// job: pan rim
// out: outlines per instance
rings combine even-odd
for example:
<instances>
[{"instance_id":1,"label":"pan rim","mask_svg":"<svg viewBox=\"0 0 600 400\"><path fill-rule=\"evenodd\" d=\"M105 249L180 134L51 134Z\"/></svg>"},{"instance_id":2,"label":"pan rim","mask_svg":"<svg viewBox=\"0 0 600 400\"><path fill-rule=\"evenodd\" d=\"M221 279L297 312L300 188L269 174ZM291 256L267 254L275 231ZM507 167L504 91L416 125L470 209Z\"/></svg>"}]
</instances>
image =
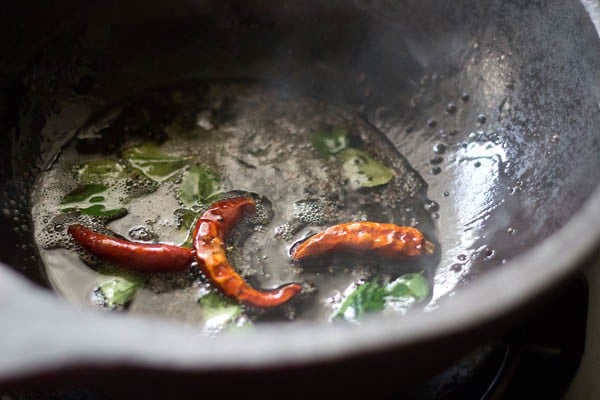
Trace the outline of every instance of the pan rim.
<instances>
[{"instance_id":1,"label":"pan rim","mask_svg":"<svg viewBox=\"0 0 600 400\"><path fill-rule=\"evenodd\" d=\"M191 328L169 321L99 313L81 309L58 299L47 291L36 287L3 265L0 269L0 273L18 294L13 302L17 304L27 296L35 297L19 305L30 317L49 318L42 313L57 311L71 319L71 325L56 328L54 334L39 330L28 331L15 347L27 341L45 344L46 348L37 346L24 358L8 356L0 359L0 384L27 375L66 366L104 366L118 363L150 368L158 366L164 370L202 371L220 369L272 368L281 366L308 365L319 362L343 359L393 348L397 349L463 332L506 315L530 301L577 270L580 262L600 241L600 224L590 224L589 221L600 221L600 187L597 188L582 208L567 224L541 243L498 269L486 273L451 297L440 301L439 308L429 312L408 314L402 318L370 318L361 326L299 323L291 325L269 324L244 335L225 335L212 338L203 337ZM153 332L142 341L134 332ZM0 354L4 354L8 347L8 343L0 346ZM528 279L522 279L522 270L528 268ZM76 341L65 341L64 332L69 332L68 338ZM182 342L186 346L173 346L168 344ZM155 344L152 348L146 347L150 342ZM17 355L14 348L8 354ZM32 311L31 306L40 308Z\"/></svg>"},{"instance_id":2,"label":"pan rim","mask_svg":"<svg viewBox=\"0 0 600 400\"><path fill-rule=\"evenodd\" d=\"M5 335L6 339L19 339L16 344L8 340L0 340L0 355L8 350L10 357L0 357L0 385L15 379L49 370L81 365L110 365L121 362L142 367L192 371L244 368L268 368L286 365L305 365L321 361L347 358L365 353L385 351L391 347L400 348L459 333L509 314L546 291L579 269L580 263L600 242L600 186L597 186L580 210L566 224L540 243L499 268L489 271L451 297L441 300L437 309L430 312L409 314L402 318L372 318L359 327L305 324L295 324L291 326L269 325L243 336L226 336L208 339L199 337L197 332L178 323L117 315L108 315L82 310L31 284L0 263L0 288L12 286L7 294L0 291L0 304L16 306L6 322L10 325L20 322L9 318L22 311L39 327L49 317L42 314L55 311L70 318L71 324L48 334L47 330L31 329L20 338L15 335L24 333L18 329ZM600 6L591 0L581 0L596 29L600 31ZM147 339L140 340L132 330L152 332ZM99 330L98 326L121 329L127 334ZM143 347L153 341L159 344L149 349ZM186 346L172 346L175 341L183 341ZM18 347L32 342L36 343L36 347ZM89 343L79 340L64 340L84 337ZM523 268L527 268L527 279L523 279ZM69 358L65 358L64 350L70 350ZM103 339L99 346L88 346ZM67 338L60 336L66 332L71 333ZM94 326L84 326L89 320Z\"/></svg>"}]
</instances>

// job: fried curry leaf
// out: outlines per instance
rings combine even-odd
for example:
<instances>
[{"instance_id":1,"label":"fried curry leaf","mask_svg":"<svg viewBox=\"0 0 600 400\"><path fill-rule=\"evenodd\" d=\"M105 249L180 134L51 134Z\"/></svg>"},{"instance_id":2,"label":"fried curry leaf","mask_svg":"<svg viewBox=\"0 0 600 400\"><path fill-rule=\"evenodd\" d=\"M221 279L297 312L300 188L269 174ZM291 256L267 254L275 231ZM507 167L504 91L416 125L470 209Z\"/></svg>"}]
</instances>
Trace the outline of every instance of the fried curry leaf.
<instances>
[{"instance_id":1,"label":"fried curry leaf","mask_svg":"<svg viewBox=\"0 0 600 400\"><path fill-rule=\"evenodd\" d=\"M178 209L174 211L175 218L176 222L178 228L182 230L189 230L192 226L196 219L198 214L191 210L181 208L183 209Z\"/></svg>"},{"instance_id":2,"label":"fried curry leaf","mask_svg":"<svg viewBox=\"0 0 600 400\"><path fill-rule=\"evenodd\" d=\"M240 306L232 300L214 291L211 291L199 298L198 302L203 309L205 315L210 318L216 315L226 315L235 317L241 314L241 306Z\"/></svg>"},{"instance_id":3,"label":"fried curry leaf","mask_svg":"<svg viewBox=\"0 0 600 400\"><path fill-rule=\"evenodd\" d=\"M65 196L61 202L61 204L67 204L84 202L88 200L93 197L99 197L94 195L104 194L108 190L107 186L99 184L88 184L80 186Z\"/></svg>"},{"instance_id":4,"label":"fried curry leaf","mask_svg":"<svg viewBox=\"0 0 600 400\"><path fill-rule=\"evenodd\" d=\"M232 300L214 291L212 291L205 294L199 298L198 303L202 308L204 316L206 329L213 331L219 331L229 326L233 326L237 324L239 319L243 316L242 307Z\"/></svg>"},{"instance_id":5,"label":"fried curry leaf","mask_svg":"<svg viewBox=\"0 0 600 400\"><path fill-rule=\"evenodd\" d=\"M355 190L362 187L374 187L388 183L393 177L392 170L373 158L367 152L352 148L348 148L340 152L338 156L342 162L343 174L349 181L351 188Z\"/></svg>"},{"instance_id":6,"label":"fried curry leaf","mask_svg":"<svg viewBox=\"0 0 600 400\"><path fill-rule=\"evenodd\" d=\"M347 130L341 128L337 128L330 131L322 130L315 131L311 136L313 145L323 157L337 154L348 146L349 142L349 136Z\"/></svg>"},{"instance_id":7,"label":"fried curry leaf","mask_svg":"<svg viewBox=\"0 0 600 400\"><path fill-rule=\"evenodd\" d=\"M366 282L353 291L345 300L342 304L340 308L334 316L334 318L340 318L353 320L368 312L380 311L384 309L385 303L384 297L385 293L384 289L379 284L372 282Z\"/></svg>"},{"instance_id":8,"label":"fried curry leaf","mask_svg":"<svg viewBox=\"0 0 600 400\"><path fill-rule=\"evenodd\" d=\"M429 295L430 291L429 283L422 273L413 273L409 274L406 274L402 276L385 286L386 296L394 298L410 296L416 300L420 300L424 299Z\"/></svg>"},{"instance_id":9,"label":"fried curry leaf","mask_svg":"<svg viewBox=\"0 0 600 400\"><path fill-rule=\"evenodd\" d=\"M123 153L123 158L128 161L131 166L150 179L158 182L162 182L174 176L177 172L188 164L189 158L169 155L162 152L159 147L152 143L142 143L144 144L126 149Z\"/></svg>"},{"instance_id":10,"label":"fried curry leaf","mask_svg":"<svg viewBox=\"0 0 600 400\"><path fill-rule=\"evenodd\" d=\"M111 308L117 306L123 306L133 299L138 289L142 287L143 283L143 279L132 277L113 277L113 278L103 283L98 287L104 297L107 305Z\"/></svg>"},{"instance_id":11,"label":"fried curry leaf","mask_svg":"<svg viewBox=\"0 0 600 400\"><path fill-rule=\"evenodd\" d=\"M61 210L64 212L77 211L83 214L110 219L114 219L126 215L128 211L114 203L108 194L108 187L100 184L87 184L79 187L65 196L61 202L65 207Z\"/></svg>"},{"instance_id":12,"label":"fried curry leaf","mask_svg":"<svg viewBox=\"0 0 600 400\"><path fill-rule=\"evenodd\" d=\"M182 231L187 231L186 239L179 246L190 248L192 247L194 224L199 214L191 210L187 209L178 209L174 211L175 219L178 229Z\"/></svg>"},{"instance_id":13,"label":"fried curry leaf","mask_svg":"<svg viewBox=\"0 0 600 400\"><path fill-rule=\"evenodd\" d=\"M199 164L191 166L184 176L179 193L181 199L185 206L190 207L198 203L202 203L222 189L222 185L220 183L220 178L218 174L210 168Z\"/></svg>"},{"instance_id":14,"label":"fried curry leaf","mask_svg":"<svg viewBox=\"0 0 600 400\"><path fill-rule=\"evenodd\" d=\"M79 166L76 172L79 181L84 184L100 184L109 182L124 177L126 174L126 167L115 160L107 159L98 159L89 161Z\"/></svg>"},{"instance_id":15,"label":"fried curry leaf","mask_svg":"<svg viewBox=\"0 0 600 400\"><path fill-rule=\"evenodd\" d=\"M110 220L114 219L119 218L127 214L127 210L124 208L108 209L103 205L98 204L84 208L66 208L61 211L65 211L63 212L77 211L81 213L81 214L98 217L105 218Z\"/></svg>"},{"instance_id":16,"label":"fried curry leaf","mask_svg":"<svg viewBox=\"0 0 600 400\"><path fill-rule=\"evenodd\" d=\"M402 276L391 282L386 285L381 285L375 282L367 282L359 286L351 293L347 297L337 312L333 315L333 319L344 319L350 321L356 321L363 315L367 313L380 311L388 309L403 312L416 303L425 299L430 293L430 289L428 281L422 273L410 273Z\"/></svg>"}]
</instances>

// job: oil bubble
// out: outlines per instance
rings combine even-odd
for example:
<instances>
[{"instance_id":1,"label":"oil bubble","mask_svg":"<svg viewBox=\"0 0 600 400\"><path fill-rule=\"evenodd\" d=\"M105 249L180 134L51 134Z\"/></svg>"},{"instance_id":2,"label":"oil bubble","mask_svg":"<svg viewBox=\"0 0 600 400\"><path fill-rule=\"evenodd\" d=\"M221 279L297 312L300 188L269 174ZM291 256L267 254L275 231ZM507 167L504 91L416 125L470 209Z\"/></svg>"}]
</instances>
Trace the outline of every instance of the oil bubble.
<instances>
[{"instance_id":1,"label":"oil bubble","mask_svg":"<svg viewBox=\"0 0 600 400\"><path fill-rule=\"evenodd\" d=\"M332 207L320 200L316 199L306 199L298 201L293 204L293 215L294 219L305 224L322 225L326 223L332 219L331 210L332 212Z\"/></svg>"},{"instance_id":2,"label":"oil bubble","mask_svg":"<svg viewBox=\"0 0 600 400\"><path fill-rule=\"evenodd\" d=\"M462 269L462 264L454 263L456 264L451 265L450 267L451 271L456 272L460 272Z\"/></svg>"},{"instance_id":3,"label":"oil bubble","mask_svg":"<svg viewBox=\"0 0 600 400\"><path fill-rule=\"evenodd\" d=\"M425 202L424 207L426 211L431 212L435 212L439 210L439 205L436 201L432 200L429 200Z\"/></svg>"},{"instance_id":4,"label":"oil bubble","mask_svg":"<svg viewBox=\"0 0 600 400\"><path fill-rule=\"evenodd\" d=\"M523 189L519 186L513 186L509 188L509 194L513 195L516 194L520 193L522 190Z\"/></svg>"},{"instance_id":5,"label":"oil bubble","mask_svg":"<svg viewBox=\"0 0 600 400\"><path fill-rule=\"evenodd\" d=\"M446 112L451 115L456 113L457 109L457 106L452 102L451 102L447 104L446 108Z\"/></svg>"},{"instance_id":6,"label":"oil bubble","mask_svg":"<svg viewBox=\"0 0 600 400\"><path fill-rule=\"evenodd\" d=\"M137 226L132 228L131 228L128 233L129 237L135 240L148 241L152 240L155 236L155 234L150 230L144 226Z\"/></svg>"},{"instance_id":7,"label":"oil bubble","mask_svg":"<svg viewBox=\"0 0 600 400\"><path fill-rule=\"evenodd\" d=\"M277 239L286 240L291 240L296 232L297 229L291 224L287 223L285 223L275 228L275 236Z\"/></svg>"},{"instance_id":8,"label":"oil bubble","mask_svg":"<svg viewBox=\"0 0 600 400\"><path fill-rule=\"evenodd\" d=\"M433 147L433 149L434 153L439 154L443 154L446 150L446 146L444 143L438 142Z\"/></svg>"}]
</instances>

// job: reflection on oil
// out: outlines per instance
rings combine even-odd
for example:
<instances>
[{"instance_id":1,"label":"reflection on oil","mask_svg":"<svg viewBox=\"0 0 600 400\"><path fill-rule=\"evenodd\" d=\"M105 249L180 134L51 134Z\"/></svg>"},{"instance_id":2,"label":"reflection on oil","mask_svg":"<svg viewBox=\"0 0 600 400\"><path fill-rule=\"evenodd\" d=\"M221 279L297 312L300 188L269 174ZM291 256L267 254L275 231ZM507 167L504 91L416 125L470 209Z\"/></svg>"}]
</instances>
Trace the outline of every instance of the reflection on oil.
<instances>
[{"instance_id":1,"label":"reflection on oil","mask_svg":"<svg viewBox=\"0 0 600 400\"><path fill-rule=\"evenodd\" d=\"M485 269L485 265L499 265L506 261L498 258L491 239L498 231L509 237L516 234L511 226L518 207L515 200L510 198L510 188L518 186L507 177L511 155L507 151L507 131L502 120L510 114L512 105L511 91L514 86L509 57L500 51L490 48L481 48L477 41L473 41L470 47L463 49L464 57L470 60L463 70L449 74L439 71L426 73L411 100L411 112L387 109L374 115L378 124L405 153L410 162L427 178L429 197L440 204L435 222L440 234L442 251L440 265L436 273L433 298L427 309L435 309L440 299L451 294L470 277ZM469 74L472 68L482 69L486 78L462 87L458 86L461 77Z\"/></svg>"}]
</instances>

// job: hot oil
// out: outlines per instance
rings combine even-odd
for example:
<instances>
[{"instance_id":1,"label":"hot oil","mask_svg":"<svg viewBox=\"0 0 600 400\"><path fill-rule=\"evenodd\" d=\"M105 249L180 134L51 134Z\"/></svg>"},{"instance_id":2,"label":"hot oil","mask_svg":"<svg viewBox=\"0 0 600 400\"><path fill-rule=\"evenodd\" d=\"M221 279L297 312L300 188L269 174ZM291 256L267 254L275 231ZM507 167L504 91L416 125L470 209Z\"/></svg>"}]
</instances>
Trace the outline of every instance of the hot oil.
<instances>
[{"instance_id":1,"label":"hot oil","mask_svg":"<svg viewBox=\"0 0 600 400\"><path fill-rule=\"evenodd\" d=\"M220 181L211 199L243 193L252 195L259 200L257 214L242 221L229 239L227 251L232 265L253 287L267 289L293 282L303 283L303 293L283 307L273 310L244 309L245 318L254 322L280 320L284 321L306 319L327 322L349 288L370 280L387 282L407 272L423 271L431 283L439 253L410 262L375 259L368 254L349 257L343 255L308 265L292 262L290 249L300 241L334 224L356 221L388 222L420 228L431 242L436 242L432 216L437 210L426 197L427 185L383 135L356 114L314 99L290 96L277 89L253 83L229 82L187 83L148 91L111 107L88 122L62 151L51 169L41 175L32 198L35 237L51 283L58 292L77 304L98 306L97 287L109 277L121 274L123 270L101 262L78 248L67 236L66 227L75 221L96 230L133 240L183 245L189 242L189 226L182 226L182 215L201 212L211 202L207 199L192 206L181 199L182 185L191 166L201 165L215 172ZM108 219L64 211L63 197L79 186L77 166L100 159L127 165L123 150L149 141L158 147L162 154L187 160L185 165L160 183L139 172L128 176L108 177L107 204L126 209L126 215ZM188 271L139 276L145 284L122 310L203 324L207 319L197 300L211 288L194 264ZM344 174L341 162L335 155L320 155L311 139L314 132L344 129L348 135L348 146L367 153L393 171L393 180L375 187L358 187Z\"/></svg>"}]
</instances>

